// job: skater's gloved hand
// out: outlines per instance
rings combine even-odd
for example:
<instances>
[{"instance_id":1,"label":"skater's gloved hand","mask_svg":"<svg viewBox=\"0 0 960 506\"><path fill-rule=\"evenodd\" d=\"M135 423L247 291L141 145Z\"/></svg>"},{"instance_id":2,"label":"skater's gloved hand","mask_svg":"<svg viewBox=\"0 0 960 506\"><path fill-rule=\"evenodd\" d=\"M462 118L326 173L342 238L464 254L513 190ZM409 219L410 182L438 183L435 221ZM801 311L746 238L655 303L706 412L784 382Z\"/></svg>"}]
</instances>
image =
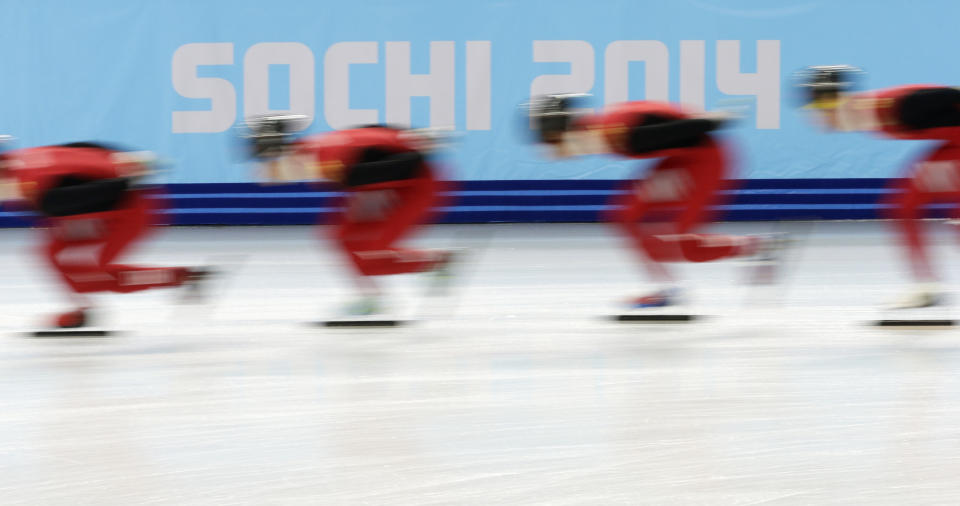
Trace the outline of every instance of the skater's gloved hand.
<instances>
[{"instance_id":1,"label":"skater's gloved hand","mask_svg":"<svg viewBox=\"0 0 960 506\"><path fill-rule=\"evenodd\" d=\"M158 165L158 157L154 153L147 151L139 151L135 152L119 152L111 154L111 159L117 168L119 176L134 179L138 179L146 177L153 173L155 165Z\"/></svg>"},{"instance_id":2,"label":"skater's gloved hand","mask_svg":"<svg viewBox=\"0 0 960 506\"><path fill-rule=\"evenodd\" d=\"M716 121L719 128L729 127L736 122L747 118L750 114L754 104L750 99L728 99L722 100L718 103L718 109L711 111L706 111L697 116L704 119L710 119Z\"/></svg>"},{"instance_id":3,"label":"skater's gloved hand","mask_svg":"<svg viewBox=\"0 0 960 506\"><path fill-rule=\"evenodd\" d=\"M0 202L7 201L18 200L24 198L21 186L17 181L0 178Z\"/></svg>"},{"instance_id":4,"label":"skater's gloved hand","mask_svg":"<svg viewBox=\"0 0 960 506\"><path fill-rule=\"evenodd\" d=\"M728 127L733 123L745 117L737 111L729 109L724 110L707 111L697 115L696 118L700 119L704 119L712 121L716 124L716 129Z\"/></svg>"},{"instance_id":5,"label":"skater's gloved hand","mask_svg":"<svg viewBox=\"0 0 960 506\"><path fill-rule=\"evenodd\" d=\"M303 156L292 154L288 154L281 157L263 161L257 165L261 184L265 185L286 184L291 182L304 181L308 181L317 179L318 175L314 173L314 164L311 156Z\"/></svg>"},{"instance_id":6,"label":"skater's gloved hand","mask_svg":"<svg viewBox=\"0 0 960 506\"><path fill-rule=\"evenodd\" d=\"M450 146L456 137L453 127L428 127L430 128L413 129L404 131L399 134L399 138L408 143L415 149L423 153L428 153Z\"/></svg>"}]
</instances>

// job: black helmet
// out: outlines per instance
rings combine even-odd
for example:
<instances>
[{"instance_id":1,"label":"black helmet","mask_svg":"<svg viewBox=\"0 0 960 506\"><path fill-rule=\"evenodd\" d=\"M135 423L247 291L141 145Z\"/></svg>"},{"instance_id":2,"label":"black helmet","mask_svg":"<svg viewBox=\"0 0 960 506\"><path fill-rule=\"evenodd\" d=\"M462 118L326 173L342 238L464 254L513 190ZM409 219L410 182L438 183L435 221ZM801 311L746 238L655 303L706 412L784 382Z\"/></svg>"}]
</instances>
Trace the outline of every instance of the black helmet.
<instances>
[{"instance_id":1,"label":"black helmet","mask_svg":"<svg viewBox=\"0 0 960 506\"><path fill-rule=\"evenodd\" d=\"M583 108L582 103L588 95L582 94L565 94L561 95L546 95L532 99L527 105L528 125L536 131L536 141L549 144L560 142L561 134L570 129L573 122L581 113L576 109Z\"/></svg>"},{"instance_id":2,"label":"black helmet","mask_svg":"<svg viewBox=\"0 0 960 506\"><path fill-rule=\"evenodd\" d=\"M283 154L284 149L295 131L298 123L308 118L298 115L285 115L281 116L264 116L249 118L246 122L249 132L245 136L249 143L250 155L257 159L275 158Z\"/></svg>"},{"instance_id":3,"label":"black helmet","mask_svg":"<svg viewBox=\"0 0 960 506\"><path fill-rule=\"evenodd\" d=\"M850 92L858 89L864 73L861 69L848 65L827 65L825 66L809 66L798 72L796 76L796 83L799 90L799 100L803 106L815 106L825 100L832 100L840 93Z\"/></svg>"}]
</instances>

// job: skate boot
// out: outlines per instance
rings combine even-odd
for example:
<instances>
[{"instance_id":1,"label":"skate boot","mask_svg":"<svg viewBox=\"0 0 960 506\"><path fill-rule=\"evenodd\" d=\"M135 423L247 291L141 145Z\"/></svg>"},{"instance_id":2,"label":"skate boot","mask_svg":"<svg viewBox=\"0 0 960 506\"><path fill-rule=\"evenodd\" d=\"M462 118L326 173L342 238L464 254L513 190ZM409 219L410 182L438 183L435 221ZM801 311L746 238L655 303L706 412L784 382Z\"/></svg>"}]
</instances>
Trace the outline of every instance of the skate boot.
<instances>
[{"instance_id":1,"label":"skate boot","mask_svg":"<svg viewBox=\"0 0 960 506\"><path fill-rule=\"evenodd\" d=\"M946 301L946 296L937 284L933 283L924 283L917 286L909 292L905 294L895 301L888 305L888 309L894 310L915 309L935 307L943 305Z\"/></svg>"},{"instance_id":2,"label":"skate boot","mask_svg":"<svg viewBox=\"0 0 960 506\"><path fill-rule=\"evenodd\" d=\"M463 254L463 250L448 250L439 252L440 258L430 272L429 286L427 291L428 295L435 296L444 296L449 294L454 278L454 269Z\"/></svg>"},{"instance_id":3,"label":"skate boot","mask_svg":"<svg viewBox=\"0 0 960 506\"><path fill-rule=\"evenodd\" d=\"M668 287L632 300L628 302L628 310L620 314L614 316L614 320L619 322L660 324L673 323L688 323L697 320L698 316L680 308L683 302L680 296L680 289L676 287Z\"/></svg>"},{"instance_id":4,"label":"skate boot","mask_svg":"<svg viewBox=\"0 0 960 506\"><path fill-rule=\"evenodd\" d=\"M955 320L948 314L952 312L947 306L947 295L943 289L935 283L923 283L917 285L910 291L883 309L890 311L888 317L878 320L873 324L881 327L922 328L928 329L956 327L959 322Z\"/></svg>"},{"instance_id":5,"label":"skate boot","mask_svg":"<svg viewBox=\"0 0 960 506\"><path fill-rule=\"evenodd\" d=\"M329 320L318 322L321 326L346 328L353 327L358 328L381 327L394 327L404 324L403 320L387 315L381 302L380 295L365 295L344 306L341 316Z\"/></svg>"},{"instance_id":6,"label":"skate boot","mask_svg":"<svg viewBox=\"0 0 960 506\"><path fill-rule=\"evenodd\" d=\"M635 298L629 304L630 309L639 310L645 309L669 307L678 304L679 290L675 288L665 288L650 294Z\"/></svg>"},{"instance_id":7,"label":"skate boot","mask_svg":"<svg viewBox=\"0 0 960 506\"><path fill-rule=\"evenodd\" d=\"M757 249L750 263L751 268L747 278L750 285L770 285L775 283L782 268L783 255L790 243L790 236L785 233L776 233L757 236L758 244Z\"/></svg>"},{"instance_id":8,"label":"skate boot","mask_svg":"<svg viewBox=\"0 0 960 506\"><path fill-rule=\"evenodd\" d=\"M59 329L76 329L86 326L89 322L88 308L78 308L78 309L57 315L54 321L54 326Z\"/></svg>"},{"instance_id":9,"label":"skate boot","mask_svg":"<svg viewBox=\"0 0 960 506\"><path fill-rule=\"evenodd\" d=\"M77 307L79 308L57 315L49 320L49 327L29 332L27 335L34 337L48 338L73 337L104 337L112 335L113 331L97 328L91 328L91 309L88 307Z\"/></svg>"},{"instance_id":10,"label":"skate boot","mask_svg":"<svg viewBox=\"0 0 960 506\"><path fill-rule=\"evenodd\" d=\"M382 302L379 296L373 295L365 295L345 305L342 312L344 318L351 318L374 317L383 314L384 310Z\"/></svg>"},{"instance_id":11,"label":"skate boot","mask_svg":"<svg viewBox=\"0 0 960 506\"><path fill-rule=\"evenodd\" d=\"M216 275L216 271L209 267L193 267L185 269L184 281L182 286L184 290L181 296L181 301L188 303L197 303L202 302L209 297L209 280Z\"/></svg>"}]
</instances>

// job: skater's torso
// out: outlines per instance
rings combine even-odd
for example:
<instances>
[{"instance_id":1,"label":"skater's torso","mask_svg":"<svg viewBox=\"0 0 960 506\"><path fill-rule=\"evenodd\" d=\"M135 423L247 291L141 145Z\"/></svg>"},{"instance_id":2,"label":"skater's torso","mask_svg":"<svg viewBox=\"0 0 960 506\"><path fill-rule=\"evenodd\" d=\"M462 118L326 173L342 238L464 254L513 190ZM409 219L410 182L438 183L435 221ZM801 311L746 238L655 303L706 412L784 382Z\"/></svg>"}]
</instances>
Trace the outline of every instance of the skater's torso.
<instances>
[{"instance_id":1,"label":"skater's torso","mask_svg":"<svg viewBox=\"0 0 960 506\"><path fill-rule=\"evenodd\" d=\"M39 198L49 190L59 185L66 177L84 180L97 180L121 177L120 166L111 158L114 152L110 150L88 147L46 146L17 150L4 153L5 165L8 170L8 175L16 180L21 194L25 199L35 204Z\"/></svg>"},{"instance_id":2,"label":"skater's torso","mask_svg":"<svg viewBox=\"0 0 960 506\"><path fill-rule=\"evenodd\" d=\"M638 153L630 148L628 135L632 127L660 124L671 121L687 119L691 116L674 104L651 101L635 101L609 106L599 113L583 119L577 124L580 128L601 130L612 153L626 157L639 159L665 157L681 153L685 148L674 148L660 149Z\"/></svg>"},{"instance_id":3,"label":"skater's torso","mask_svg":"<svg viewBox=\"0 0 960 506\"><path fill-rule=\"evenodd\" d=\"M960 90L936 85L905 85L862 93L855 95L841 104L839 114L841 125L850 130L872 130L883 136L896 139L933 140L960 140Z\"/></svg>"},{"instance_id":4,"label":"skater's torso","mask_svg":"<svg viewBox=\"0 0 960 506\"><path fill-rule=\"evenodd\" d=\"M373 153L378 153L385 156L406 153L418 152L412 144L404 139L402 130L383 127L370 127L336 131L319 135L306 137L296 144L296 154L309 156L315 165L313 172L326 180L343 185L350 179L350 173L357 164L363 161ZM382 182L383 179L392 179L390 174L384 174L375 186L389 186L389 182ZM385 163L382 171L391 171L391 167ZM407 179L405 176L397 175L395 181ZM368 190L372 185L367 184L362 186Z\"/></svg>"}]
</instances>

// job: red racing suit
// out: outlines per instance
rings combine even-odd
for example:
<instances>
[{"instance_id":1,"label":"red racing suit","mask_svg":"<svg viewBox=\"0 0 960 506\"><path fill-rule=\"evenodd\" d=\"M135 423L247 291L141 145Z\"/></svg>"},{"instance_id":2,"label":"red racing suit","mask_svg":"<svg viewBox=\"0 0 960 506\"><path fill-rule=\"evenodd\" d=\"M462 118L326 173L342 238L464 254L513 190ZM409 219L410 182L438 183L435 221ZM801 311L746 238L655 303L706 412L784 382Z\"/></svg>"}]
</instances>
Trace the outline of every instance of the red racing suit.
<instances>
[{"instance_id":1,"label":"red racing suit","mask_svg":"<svg viewBox=\"0 0 960 506\"><path fill-rule=\"evenodd\" d=\"M335 220L332 234L359 274L365 276L397 274L423 271L431 268L441 259L433 252L405 249L396 245L398 241L414 232L419 225L429 220L432 211L440 202L442 186L437 177L436 170L404 136L403 130L377 126L336 131L302 139L295 144L295 155L308 155L315 164L314 171L320 177L338 184L346 193L346 201Z\"/></svg>"},{"instance_id":2,"label":"red racing suit","mask_svg":"<svg viewBox=\"0 0 960 506\"><path fill-rule=\"evenodd\" d=\"M74 293L87 293L107 291L124 293L182 284L187 275L187 269L178 267L149 267L115 264L115 260L137 242L143 239L157 222L156 199L149 198L146 190L130 189L113 158L114 150L86 144L79 147L68 145L30 148L3 153L7 174L15 179L26 202L35 210L44 214L44 241L40 252L59 276Z\"/></svg>"},{"instance_id":3,"label":"red racing suit","mask_svg":"<svg viewBox=\"0 0 960 506\"><path fill-rule=\"evenodd\" d=\"M710 207L719 203L729 175L729 154L722 143L707 132L712 126L687 114L673 104L642 101L615 105L580 122L578 128L601 129L612 154L635 159L660 158L645 178L628 182L624 193L615 199L608 219L629 237L636 250L653 262L684 261L702 262L751 253L754 243L750 238L696 234L692 233L701 225L712 220ZM663 267L648 264L654 277L666 277Z\"/></svg>"},{"instance_id":4,"label":"red racing suit","mask_svg":"<svg viewBox=\"0 0 960 506\"><path fill-rule=\"evenodd\" d=\"M876 121L878 134L897 139L938 141L936 145L909 166L905 178L895 186L890 198L885 203L900 232L915 277L923 279L935 279L927 253L920 222L925 206L933 203L944 202L960 206L960 90L937 85L909 85L874 91L856 95L843 106L873 115ZM954 218L960 217L960 208L954 207Z\"/></svg>"}]
</instances>

